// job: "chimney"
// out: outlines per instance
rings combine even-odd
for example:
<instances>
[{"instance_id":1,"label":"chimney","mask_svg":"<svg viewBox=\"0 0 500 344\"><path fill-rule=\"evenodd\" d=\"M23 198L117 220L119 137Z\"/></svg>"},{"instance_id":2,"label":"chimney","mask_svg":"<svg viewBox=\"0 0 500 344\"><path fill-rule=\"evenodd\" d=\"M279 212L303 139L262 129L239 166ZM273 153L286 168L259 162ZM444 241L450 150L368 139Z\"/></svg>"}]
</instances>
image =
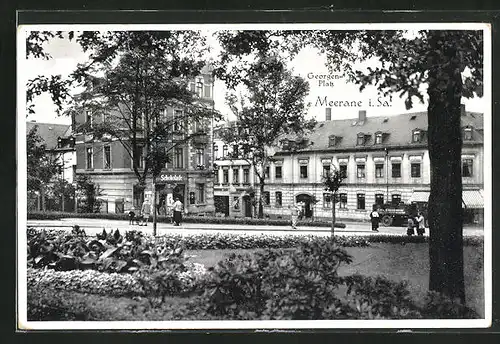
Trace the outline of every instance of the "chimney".
<instances>
[{"instance_id":1,"label":"chimney","mask_svg":"<svg viewBox=\"0 0 500 344\"><path fill-rule=\"evenodd\" d=\"M331 108L329 107L327 107L325 113L326 117L325 118L326 121L331 121Z\"/></svg>"},{"instance_id":2,"label":"chimney","mask_svg":"<svg viewBox=\"0 0 500 344\"><path fill-rule=\"evenodd\" d=\"M466 111L465 104L460 104L460 110L461 116L466 116Z\"/></svg>"},{"instance_id":3,"label":"chimney","mask_svg":"<svg viewBox=\"0 0 500 344\"><path fill-rule=\"evenodd\" d=\"M366 120L366 110L359 110L358 123L364 123Z\"/></svg>"}]
</instances>

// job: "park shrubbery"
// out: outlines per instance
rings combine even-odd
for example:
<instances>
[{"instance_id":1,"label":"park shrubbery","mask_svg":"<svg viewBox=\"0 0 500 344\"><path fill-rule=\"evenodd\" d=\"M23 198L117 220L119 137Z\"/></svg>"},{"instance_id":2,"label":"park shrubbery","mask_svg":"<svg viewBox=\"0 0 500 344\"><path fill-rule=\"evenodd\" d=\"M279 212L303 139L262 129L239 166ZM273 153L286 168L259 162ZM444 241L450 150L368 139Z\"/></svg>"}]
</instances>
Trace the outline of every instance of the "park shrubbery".
<instances>
[{"instance_id":1,"label":"park shrubbery","mask_svg":"<svg viewBox=\"0 0 500 344\"><path fill-rule=\"evenodd\" d=\"M183 217L183 222L188 223L219 224L255 225L261 225L290 226L290 220L278 219L267 219L245 218L230 218L210 216L190 216L188 215ZM65 218L80 218L97 219L120 220L127 220L129 219L127 214L106 213L75 213L53 212L30 212L28 215L28 219L33 220L55 220ZM299 221L299 225L309 227L331 227L331 222L325 221ZM160 223L171 223L171 218L167 216L158 216L156 220ZM344 228L347 226L343 223L336 223L335 228Z\"/></svg>"},{"instance_id":2,"label":"park shrubbery","mask_svg":"<svg viewBox=\"0 0 500 344\"><path fill-rule=\"evenodd\" d=\"M128 232L123 236L118 232L102 233L96 239L87 237L76 227L73 232L29 230L28 237L28 311L31 320L196 320L219 319L233 320L256 319L402 319L429 318L473 318L478 316L472 310L439 294L429 293L426 300L413 301L405 282L395 282L383 277L368 277L360 275L341 276L336 272L340 265L350 263L352 259L341 247L340 242L332 238L308 237L293 242L294 246L285 246L286 240L280 241L281 248L261 250L248 254L232 254L208 270L198 264L190 264L179 239L172 247L172 237L152 238L135 231Z\"/></svg>"}]
</instances>

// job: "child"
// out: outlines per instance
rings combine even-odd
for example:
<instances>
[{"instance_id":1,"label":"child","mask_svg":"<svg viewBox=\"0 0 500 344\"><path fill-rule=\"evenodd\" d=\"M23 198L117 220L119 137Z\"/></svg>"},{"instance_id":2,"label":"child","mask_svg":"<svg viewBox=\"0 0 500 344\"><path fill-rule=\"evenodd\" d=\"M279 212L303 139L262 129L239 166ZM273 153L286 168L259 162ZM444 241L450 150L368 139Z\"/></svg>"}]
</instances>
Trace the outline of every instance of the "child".
<instances>
[{"instance_id":1,"label":"child","mask_svg":"<svg viewBox=\"0 0 500 344\"><path fill-rule=\"evenodd\" d=\"M408 218L407 235L410 236L414 234L414 228L415 222L413 218L411 217Z\"/></svg>"}]
</instances>

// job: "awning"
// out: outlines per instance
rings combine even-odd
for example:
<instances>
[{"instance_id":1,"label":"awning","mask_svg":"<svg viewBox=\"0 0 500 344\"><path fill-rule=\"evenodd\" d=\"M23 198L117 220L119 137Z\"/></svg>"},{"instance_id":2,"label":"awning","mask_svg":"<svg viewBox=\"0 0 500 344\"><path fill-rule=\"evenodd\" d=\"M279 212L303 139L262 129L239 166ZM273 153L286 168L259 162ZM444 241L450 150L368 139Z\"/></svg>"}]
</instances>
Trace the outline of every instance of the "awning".
<instances>
[{"instance_id":1,"label":"awning","mask_svg":"<svg viewBox=\"0 0 500 344\"><path fill-rule=\"evenodd\" d=\"M484 198L481 190L462 190L462 207L467 208L473 209L484 208ZM430 191L414 191L409 200L409 203L416 202L428 202Z\"/></svg>"},{"instance_id":2,"label":"awning","mask_svg":"<svg viewBox=\"0 0 500 344\"><path fill-rule=\"evenodd\" d=\"M484 199L481 190L463 190L462 192L462 196L463 206L464 204L466 208L474 208L472 209L484 208Z\"/></svg>"},{"instance_id":3,"label":"awning","mask_svg":"<svg viewBox=\"0 0 500 344\"><path fill-rule=\"evenodd\" d=\"M410 203L415 202L428 202L429 197L430 193L429 191L414 191L412 195L409 200Z\"/></svg>"}]
</instances>

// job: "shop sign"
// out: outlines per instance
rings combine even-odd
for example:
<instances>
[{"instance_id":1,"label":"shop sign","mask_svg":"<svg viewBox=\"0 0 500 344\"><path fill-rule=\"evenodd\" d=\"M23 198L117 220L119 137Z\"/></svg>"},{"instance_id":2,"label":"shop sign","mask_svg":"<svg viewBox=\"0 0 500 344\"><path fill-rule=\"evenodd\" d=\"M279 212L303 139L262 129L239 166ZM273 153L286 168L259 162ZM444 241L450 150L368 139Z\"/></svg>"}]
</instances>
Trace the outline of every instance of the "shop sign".
<instances>
[{"instance_id":1,"label":"shop sign","mask_svg":"<svg viewBox=\"0 0 500 344\"><path fill-rule=\"evenodd\" d=\"M163 173L159 175L157 179L158 182L180 182L185 180L185 175L178 173Z\"/></svg>"}]
</instances>

